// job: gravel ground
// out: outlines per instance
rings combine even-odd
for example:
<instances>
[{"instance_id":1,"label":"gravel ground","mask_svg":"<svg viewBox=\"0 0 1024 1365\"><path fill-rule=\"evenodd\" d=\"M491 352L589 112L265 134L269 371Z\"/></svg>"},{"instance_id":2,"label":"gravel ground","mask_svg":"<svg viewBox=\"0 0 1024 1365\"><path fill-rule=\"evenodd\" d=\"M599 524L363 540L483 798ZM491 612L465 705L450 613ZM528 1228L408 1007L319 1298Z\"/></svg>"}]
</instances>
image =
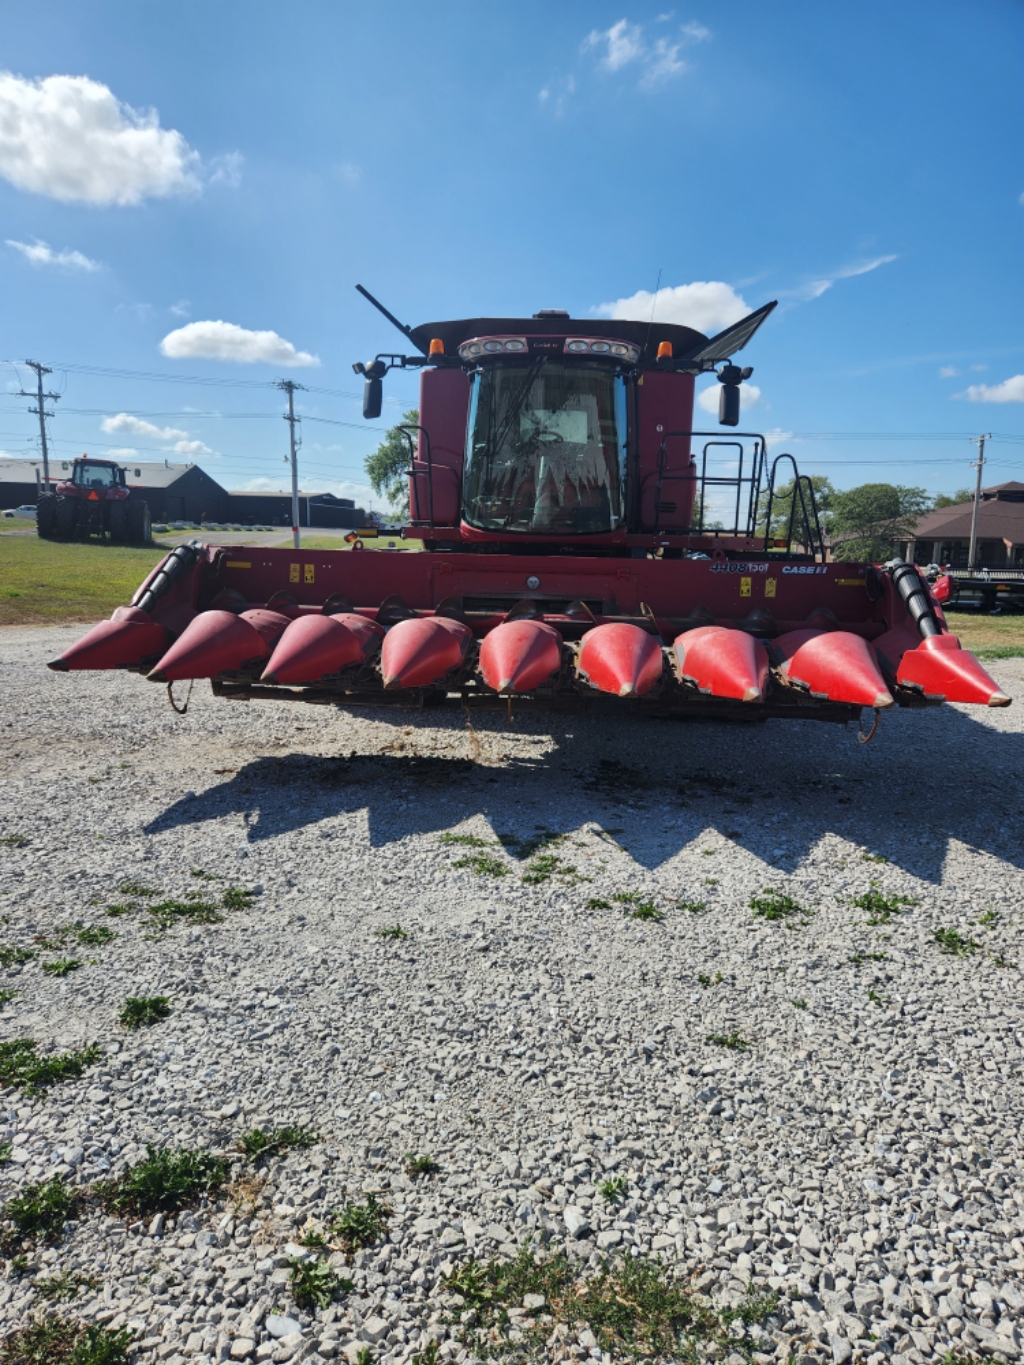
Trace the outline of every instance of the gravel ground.
<instances>
[{"instance_id":1,"label":"gravel ground","mask_svg":"<svg viewBox=\"0 0 1024 1365\"><path fill-rule=\"evenodd\" d=\"M409 714L354 716L324 708L218 702L198 684L186 717L173 714L161 690L132 675L50 674L42 665L81 632L41 627L0 631L0 902L4 945L35 949L34 960L0 971L0 986L18 991L0 1016L1 1036L64 1051L98 1043L104 1054L85 1074L32 1097L8 1088L0 1138L12 1150L0 1174L4 1199L55 1174L84 1189L141 1161L147 1143L230 1154L232 1186L172 1218L113 1218L92 1198L52 1245L23 1246L29 1269L0 1288L0 1328L7 1332L44 1306L33 1280L75 1270L93 1277L62 1312L136 1333L139 1362L427 1360L472 1360L474 1316L443 1281L468 1258L512 1258L524 1244L566 1250L585 1275L603 1257L661 1258L719 1306L737 1303L749 1282L778 1294L778 1304L747 1340L754 1359L924 1362L957 1355L1017 1360L1024 1346L1021 1045L1023 711L955 708L886 716L869 746L843 727L522 719ZM558 1322L530 1297L512 1313L513 1339L536 1322L547 1337L540 1359L613 1359L584 1324ZM232 886L255 894L220 922L155 929L144 905L198 893L216 904ZM320 1310L295 1303L288 1258L322 1257L353 1286ZM371 1194L390 1209L387 1233L359 1251L330 1232L332 1213ZM317 1131L316 1145L248 1162L235 1146L246 1130L295 1124ZM169 996L170 1018L132 1033L116 1022L127 996ZM102 946L39 947L67 925L112 927L118 938ZM1024 660L991 666L1008 693L1024 695ZM407 1153L435 1159L435 1174L407 1175ZM40 969L63 955L83 964L62 979ZM324 1232L324 1249L299 1245L311 1229ZM705 1353L744 1360L740 1344ZM155 894L119 892L131 880Z\"/></svg>"}]
</instances>

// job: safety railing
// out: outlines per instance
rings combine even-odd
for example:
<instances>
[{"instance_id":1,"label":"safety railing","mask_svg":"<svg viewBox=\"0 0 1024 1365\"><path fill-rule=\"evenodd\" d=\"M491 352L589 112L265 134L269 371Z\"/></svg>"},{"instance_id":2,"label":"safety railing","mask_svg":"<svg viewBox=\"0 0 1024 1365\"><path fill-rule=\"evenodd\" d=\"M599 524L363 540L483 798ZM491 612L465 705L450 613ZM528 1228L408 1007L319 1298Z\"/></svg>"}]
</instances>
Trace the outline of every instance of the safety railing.
<instances>
[{"instance_id":1,"label":"safety railing","mask_svg":"<svg viewBox=\"0 0 1024 1365\"><path fill-rule=\"evenodd\" d=\"M676 431L663 434L658 453L654 505L654 530L672 530L687 534L752 537L755 533L759 498L766 456L766 440L760 433L737 433L726 440L718 433L695 431ZM689 519L691 524L683 527L662 525L662 494L665 483L670 482L695 483L694 507L698 516ZM689 443L695 438L707 438L702 446L698 472L691 468L676 472L667 470L668 440L681 437ZM709 494L713 498L716 490L734 491L735 497L729 497L732 525L724 524L719 517L712 525L709 516ZM715 461L723 451L735 451L735 474L709 471L709 461ZM754 442L750 451L743 442Z\"/></svg>"}]
</instances>

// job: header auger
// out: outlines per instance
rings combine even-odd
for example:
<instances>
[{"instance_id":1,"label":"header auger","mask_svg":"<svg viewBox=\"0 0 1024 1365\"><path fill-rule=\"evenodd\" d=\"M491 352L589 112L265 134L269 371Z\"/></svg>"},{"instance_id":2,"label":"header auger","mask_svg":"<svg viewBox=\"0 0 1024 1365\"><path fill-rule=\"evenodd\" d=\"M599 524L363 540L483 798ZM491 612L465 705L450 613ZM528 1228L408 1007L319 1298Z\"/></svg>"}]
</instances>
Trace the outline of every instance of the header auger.
<instances>
[{"instance_id":1,"label":"header auger","mask_svg":"<svg viewBox=\"0 0 1024 1365\"><path fill-rule=\"evenodd\" d=\"M942 610L912 565L827 562L810 483L787 454L770 461L763 435L692 430L695 375L720 368L720 426L738 426L740 384L751 372L730 362L775 306L768 304L713 339L676 324L574 320L554 310L526 319L472 319L407 328L362 290L415 347L417 355L382 354L354 368L366 378L364 416L380 416L382 379L391 368L420 368L420 425L407 428L411 516L402 534L423 540L423 552L376 553L183 545L172 551L124 606L49 665L56 670L122 668L160 683L209 678L217 696L293 700L344 706L435 706L566 711L597 708L660 716L859 720L861 711L962 701L1000 707L1010 700L949 631ZM780 505L779 469L791 479Z\"/></svg>"}]
</instances>

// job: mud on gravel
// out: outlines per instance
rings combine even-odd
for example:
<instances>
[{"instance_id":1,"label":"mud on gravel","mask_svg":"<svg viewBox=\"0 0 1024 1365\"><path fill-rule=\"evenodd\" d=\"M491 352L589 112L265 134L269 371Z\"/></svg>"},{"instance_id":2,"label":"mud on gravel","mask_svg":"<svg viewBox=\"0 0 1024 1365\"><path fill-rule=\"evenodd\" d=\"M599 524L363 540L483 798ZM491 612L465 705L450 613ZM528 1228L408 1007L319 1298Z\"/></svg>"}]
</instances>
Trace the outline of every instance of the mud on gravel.
<instances>
[{"instance_id":1,"label":"mud on gravel","mask_svg":"<svg viewBox=\"0 0 1024 1365\"><path fill-rule=\"evenodd\" d=\"M0 1334L50 1312L131 1334L136 1361L478 1360L489 1350L547 1360L632 1358L630 1345L527 1294L491 1333L465 1292L464 1265L564 1255L580 1283L627 1255L662 1265L717 1314L758 1297L760 1309L703 1348L707 1359L903 1362L1019 1357L1024 1347L1024 1185L1022 1179L1024 662L991 665L1015 706L888 714L870 745L836 725L515 719L446 713L366 713L217 701L198 683L185 717L172 713L163 690L131 675L50 674L43 665L81 632L43 627L0 631L0 990L0 1040L33 1039L42 1058L100 1046L100 1059L36 1092L13 1079L0 1093L0 1179L6 1252ZM227 1183L196 1194L178 1212L132 1215L96 1193L146 1159L147 1147L209 1152L228 1160ZM10 1201L56 1176L71 1195L70 1220L48 1239L19 1233ZM253 1159L238 1149L243 1134L293 1127L316 1137ZM166 997L171 1014L132 1031L117 1022L127 998ZM387 1210L360 1246L337 1219L352 1208ZM313 1274L330 1279L320 1306L300 1292Z\"/></svg>"}]
</instances>

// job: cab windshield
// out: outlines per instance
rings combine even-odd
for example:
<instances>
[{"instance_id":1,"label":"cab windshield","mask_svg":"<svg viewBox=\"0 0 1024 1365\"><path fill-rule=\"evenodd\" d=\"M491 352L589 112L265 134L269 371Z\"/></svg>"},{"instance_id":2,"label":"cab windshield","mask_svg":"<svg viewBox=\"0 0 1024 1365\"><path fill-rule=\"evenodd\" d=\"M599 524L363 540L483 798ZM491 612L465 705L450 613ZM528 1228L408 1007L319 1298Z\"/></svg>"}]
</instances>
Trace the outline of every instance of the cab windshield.
<instances>
[{"instance_id":1,"label":"cab windshield","mask_svg":"<svg viewBox=\"0 0 1024 1365\"><path fill-rule=\"evenodd\" d=\"M116 483L116 468L107 465L84 463L79 463L74 466L73 482L79 486L96 489L104 489L113 487Z\"/></svg>"},{"instance_id":2,"label":"cab windshield","mask_svg":"<svg viewBox=\"0 0 1024 1365\"><path fill-rule=\"evenodd\" d=\"M468 524L487 530L581 534L608 532L618 526L624 517L623 490L626 450L625 388L623 379L606 366L559 362L542 357L528 367L494 364L474 374L469 424L463 513Z\"/></svg>"}]
</instances>

